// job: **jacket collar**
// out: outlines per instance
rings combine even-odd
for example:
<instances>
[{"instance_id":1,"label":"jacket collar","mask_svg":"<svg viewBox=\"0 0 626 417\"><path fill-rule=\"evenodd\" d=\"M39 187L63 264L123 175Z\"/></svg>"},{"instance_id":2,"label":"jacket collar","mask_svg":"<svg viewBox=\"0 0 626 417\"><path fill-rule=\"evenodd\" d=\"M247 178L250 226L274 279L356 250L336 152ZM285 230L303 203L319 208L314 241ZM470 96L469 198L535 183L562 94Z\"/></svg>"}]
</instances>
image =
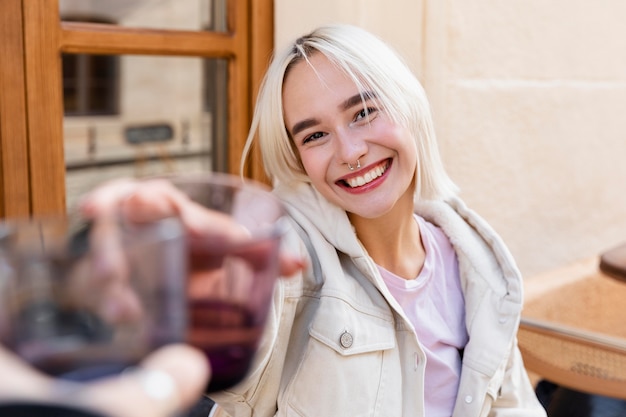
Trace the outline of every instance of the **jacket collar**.
<instances>
[{"instance_id":1,"label":"jacket collar","mask_svg":"<svg viewBox=\"0 0 626 417\"><path fill-rule=\"evenodd\" d=\"M311 185L307 183L299 183L289 186L283 185L275 187L274 191L283 202L293 219L308 231L312 226L319 233L335 248L353 258L365 256L364 250L358 240L346 213L343 209L331 203L324 197Z\"/></svg>"}]
</instances>

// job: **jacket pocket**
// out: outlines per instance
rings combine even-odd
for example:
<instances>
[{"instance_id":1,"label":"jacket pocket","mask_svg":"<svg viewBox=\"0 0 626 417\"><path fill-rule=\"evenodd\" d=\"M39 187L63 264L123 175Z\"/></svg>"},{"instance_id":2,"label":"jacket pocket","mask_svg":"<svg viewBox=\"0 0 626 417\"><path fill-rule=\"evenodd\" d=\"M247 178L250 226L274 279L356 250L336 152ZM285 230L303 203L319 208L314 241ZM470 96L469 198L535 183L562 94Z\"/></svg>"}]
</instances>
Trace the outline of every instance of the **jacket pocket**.
<instances>
[{"instance_id":1,"label":"jacket pocket","mask_svg":"<svg viewBox=\"0 0 626 417\"><path fill-rule=\"evenodd\" d=\"M395 332L393 318L391 313L376 309L365 311L342 299L333 297L321 297L320 305L309 331L309 335L342 356L348 356L356 354L388 349L395 347Z\"/></svg>"},{"instance_id":2,"label":"jacket pocket","mask_svg":"<svg viewBox=\"0 0 626 417\"><path fill-rule=\"evenodd\" d=\"M399 395L399 383L392 378L393 372L398 378L397 370L391 371L397 361L391 359L397 354L394 325L391 313L383 311L364 311L341 299L333 297L322 297L318 308L309 330L309 337L297 370L286 393L288 406L287 416L319 417L348 416L355 417L376 415L375 410L381 407L387 391L396 391L391 395ZM395 390L390 389L395 385Z\"/></svg>"}]
</instances>

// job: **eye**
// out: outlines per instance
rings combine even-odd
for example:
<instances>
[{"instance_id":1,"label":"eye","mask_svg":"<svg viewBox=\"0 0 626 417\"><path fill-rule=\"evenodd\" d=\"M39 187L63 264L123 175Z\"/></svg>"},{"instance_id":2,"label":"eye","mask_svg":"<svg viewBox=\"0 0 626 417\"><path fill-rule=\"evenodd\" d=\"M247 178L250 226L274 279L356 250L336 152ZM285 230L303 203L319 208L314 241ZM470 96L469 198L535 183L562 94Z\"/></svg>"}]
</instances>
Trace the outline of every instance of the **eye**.
<instances>
[{"instance_id":1,"label":"eye","mask_svg":"<svg viewBox=\"0 0 626 417\"><path fill-rule=\"evenodd\" d=\"M312 141L314 141L323 137L325 133L321 132L316 132L312 134L307 136L303 139L302 144L306 144Z\"/></svg>"},{"instance_id":2,"label":"eye","mask_svg":"<svg viewBox=\"0 0 626 417\"><path fill-rule=\"evenodd\" d=\"M373 107L369 107L361 110L356 114L355 118L355 122L366 120L367 121L372 120L378 110L379 109L377 109Z\"/></svg>"}]
</instances>

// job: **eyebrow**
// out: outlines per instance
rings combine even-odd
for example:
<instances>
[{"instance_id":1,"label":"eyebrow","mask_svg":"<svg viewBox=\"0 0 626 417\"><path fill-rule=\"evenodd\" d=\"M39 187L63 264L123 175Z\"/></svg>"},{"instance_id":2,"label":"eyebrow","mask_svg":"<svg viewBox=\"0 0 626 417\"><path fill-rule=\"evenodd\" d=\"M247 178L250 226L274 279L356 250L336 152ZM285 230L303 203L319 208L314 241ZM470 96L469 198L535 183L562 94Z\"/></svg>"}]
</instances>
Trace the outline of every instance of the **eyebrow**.
<instances>
[{"instance_id":1,"label":"eyebrow","mask_svg":"<svg viewBox=\"0 0 626 417\"><path fill-rule=\"evenodd\" d=\"M353 107L376 97L375 93L371 91L364 91L366 92L356 94L352 96L345 100L338 106L340 110L344 111L349 109ZM302 131L319 123L318 119L312 118L301 121L295 124L292 128L292 136L295 136Z\"/></svg>"},{"instance_id":2,"label":"eyebrow","mask_svg":"<svg viewBox=\"0 0 626 417\"><path fill-rule=\"evenodd\" d=\"M312 119L306 119L297 123L292 127L292 131L291 136L295 136L302 131L319 123L320 122L316 119L310 118Z\"/></svg>"},{"instance_id":3,"label":"eyebrow","mask_svg":"<svg viewBox=\"0 0 626 417\"><path fill-rule=\"evenodd\" d=\"M353 96L345 100L339 107L342 110L346 110L350 109L350 108L368 101L374 97L376 97L374 93L370 91L365 92L356 94Z\"/></svg>"}]
</instances>

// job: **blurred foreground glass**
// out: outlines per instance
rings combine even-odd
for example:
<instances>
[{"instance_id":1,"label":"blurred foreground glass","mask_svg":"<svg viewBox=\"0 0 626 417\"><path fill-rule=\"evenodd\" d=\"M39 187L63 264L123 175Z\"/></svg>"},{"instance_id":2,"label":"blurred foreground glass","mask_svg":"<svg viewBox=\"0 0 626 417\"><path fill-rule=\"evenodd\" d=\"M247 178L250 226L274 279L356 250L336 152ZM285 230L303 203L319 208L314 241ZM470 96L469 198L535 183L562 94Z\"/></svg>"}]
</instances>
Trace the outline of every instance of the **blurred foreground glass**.
<instances>
[{"instance_id":1,"label":"blurred foreground glass","mask_svg":"<svg viewBox=\"0 0 626 417\"><path fill-rule=\"evenodd\" d=\"M47 218L43 219L8 221L0 224L0 341L35 367L53 376L82 381L118 373L135 364L158 346L185 340L187 326L184 273L186 269L185 236L178 220L173 218L147 224L129 224L118 222L74 225L69 218ZM109 237L105 246L100 239L104 232ZM112 259L117 267L110 269Z\"/></svg>"},{"instance_id":2,"label":"blurred foreground glass","mask_svg":"<svg viewBox=\"0 0 626 417\"><path fill-rule=\"evenodd\" d=\"M202 206L229 215L241 233L241 225L249 234L249 239L236 243L200 236L190 236L188 240L190 255L190 273L188 289L190 328L188 341L205 352L211 364L212 376L206 392L225 389L237 383L247 374L265 324L276 280L279 274L279 249L286 222L283 206L264 186L251 182L243 182L239 177L215 173L208 175L173 176L169 178L173 184Z\"/></svg>"},{"instance_id":3,"label":"blurred foreground glass","mask_svg":"<svg viewBox=\"0 0 626 417\"><path fill-rule=\"evenodd\" d=\"M49 374L75 380L86 380L117 373L139 361L154 348L170 342L185 341L204 351L212 367L212 377L205 391L211 392L227 388L239 382L247 374L262 334L279 271L279 250L286 220L282 204L262 185L243 181L238 176L207 174L168 176L168 180L201 206L227 215L219 227L210 216L202 234L186 232L176 217L140 224L121 221L111 224L98 221L88 227L75 229L65 220L53 219L0 223L0 341L34 366ZM224 230L229 223L237 239L217 235L214 230Z\"/></svg>"}]
</instances>

